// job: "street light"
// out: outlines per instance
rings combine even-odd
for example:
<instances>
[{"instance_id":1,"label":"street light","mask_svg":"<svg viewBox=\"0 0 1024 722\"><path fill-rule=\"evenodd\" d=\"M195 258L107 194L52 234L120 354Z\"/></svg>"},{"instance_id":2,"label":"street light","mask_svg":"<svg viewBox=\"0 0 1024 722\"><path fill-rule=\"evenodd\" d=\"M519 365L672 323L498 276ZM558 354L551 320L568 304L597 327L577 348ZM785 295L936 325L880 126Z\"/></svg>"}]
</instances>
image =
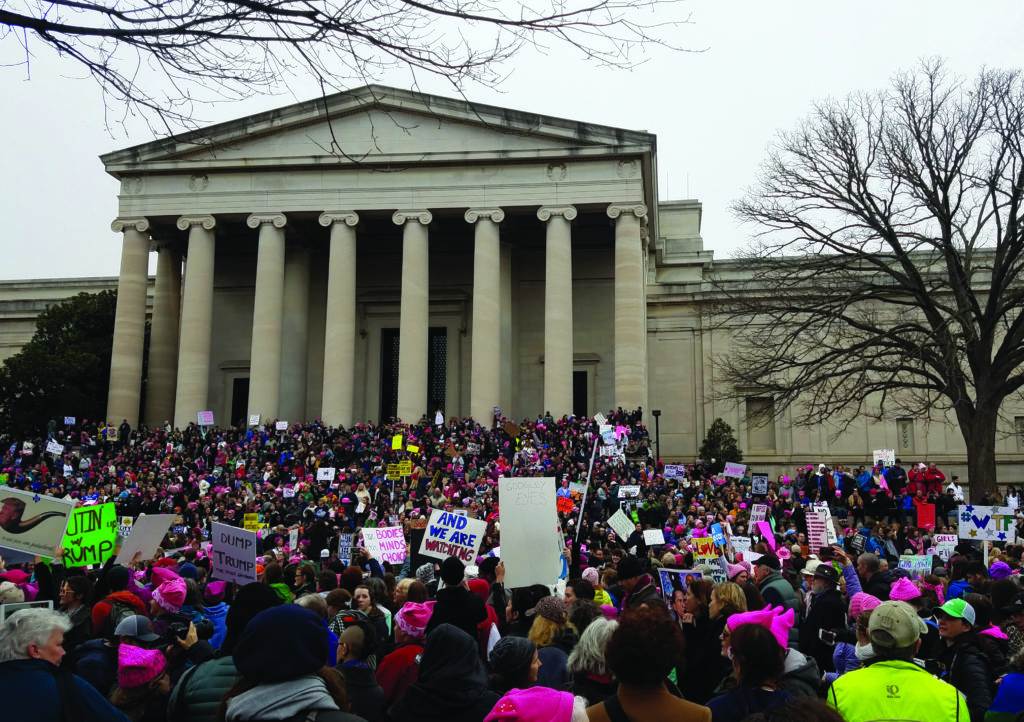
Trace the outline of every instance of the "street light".
<instances>
[{"instance_id":1,"label":"street light","mask_svg":"<svg viewBox=\"0 0 1024 722\"><path fill-rule=\"evenodd\" d=\"M653 409L652 412L655 420L656 432L656 464L661 461L660 450L660 421L661 409Z\"/></svg>"}]
</instances>

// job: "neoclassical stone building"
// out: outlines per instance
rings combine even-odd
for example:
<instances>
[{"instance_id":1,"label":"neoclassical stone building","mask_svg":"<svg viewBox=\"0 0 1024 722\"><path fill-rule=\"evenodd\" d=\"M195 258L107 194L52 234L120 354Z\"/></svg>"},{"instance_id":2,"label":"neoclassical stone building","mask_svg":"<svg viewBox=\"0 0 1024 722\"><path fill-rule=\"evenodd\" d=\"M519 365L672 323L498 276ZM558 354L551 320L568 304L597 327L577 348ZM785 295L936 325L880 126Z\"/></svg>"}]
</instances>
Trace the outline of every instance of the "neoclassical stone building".
<instances>
[{"instance_id":1,"label":"neoclassical stone building","mask_svg":"<svg viewBox=\"0 0 1024 722\"><path fill-rule=\"evenodd\" d=\"M113 225L123 244L118 278L0 282L0 355L10 354L31 335L31 319L46 303L79 290L117 286L118 296L108 414L111 421L185 424L211 410L217 423L244 423L253 415L292 421L320 418L333 425L392 416L412 421L433 410L488 419L496 405L517 418L541 412L591 414L617 406L659 409L663 456L693 458L709 423L720 415L735 427L749 462L771 472L812 460L866 463L873 448L894 448L906 459L931 459L955 470L963 468L963 443L954 425L899 418L858 424L837 440L826 427L795 428L786 415L767 425L752 421L771 400L753 390L745 401L716 401L714 356L728 350L728 333L706 329L702 308L714 295L709 276L743 275L742 265L714 259L700 236L701 205L696 200L658 201L656 136L383 87L371 86L221 124L179 139L155 141L101 156L105 171L120 180L119 213ZM1014 418L1000 442L1001 463L1016 473L1024 460L1024 447ZM147 379L142 379L144 327L151 322ZM152 253L156 254L156 278L146 275Z\"/></svg>"}]
</instances>

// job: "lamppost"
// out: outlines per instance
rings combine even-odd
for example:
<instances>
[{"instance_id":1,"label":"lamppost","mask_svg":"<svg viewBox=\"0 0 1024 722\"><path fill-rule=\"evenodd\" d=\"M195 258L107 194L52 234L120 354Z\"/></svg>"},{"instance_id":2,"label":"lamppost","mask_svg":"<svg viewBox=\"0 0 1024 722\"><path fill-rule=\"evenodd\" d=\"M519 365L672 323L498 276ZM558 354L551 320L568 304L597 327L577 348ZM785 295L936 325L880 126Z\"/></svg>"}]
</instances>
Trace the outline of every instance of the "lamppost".
<instances>
[{"instance_id":1,"label":"lamppost","mask_svg":"<svg viewBox=\"0 0 1024 722\"><path fill-rule=\"evenodd\" d=\"M660 448L660 421L661 409L652 409L652 415L654 416L656 429L656 464L661 461Z\"/></svg>"}]
</instances>

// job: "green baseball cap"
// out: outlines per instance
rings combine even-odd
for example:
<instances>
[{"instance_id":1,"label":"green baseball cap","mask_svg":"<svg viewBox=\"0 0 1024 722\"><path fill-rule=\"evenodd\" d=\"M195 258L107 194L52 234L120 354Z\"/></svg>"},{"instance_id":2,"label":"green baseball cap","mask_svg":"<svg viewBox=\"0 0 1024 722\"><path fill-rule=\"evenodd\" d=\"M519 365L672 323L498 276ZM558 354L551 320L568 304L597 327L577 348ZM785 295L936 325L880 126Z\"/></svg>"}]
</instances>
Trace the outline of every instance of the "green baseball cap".
<instances>
[{"instance_id":1,"label":"green baseball cap","mask_svg":"<svg viewBox=\"0 0 1024 722\"><path fill-rule=\"evenodd\" d=\"M902 649L912 646L919 638L927 633L927 627L917 614L915 609L904 601L885 601L871 611L868 630L872 645L880 649Z\"/></svg>"},{"instance_id":2,"label":"green baseball cap","mask_svg":"<svg viewBox=\"0 0 1024 722\"><path fill-rule=\"evenodd\" d=\"M936 616L945 616L962 620L973 626L976 624L976 613L972 605L968 603L962 598L956 598L948 601L935 611Z\"/></svg>"}]
</instances>

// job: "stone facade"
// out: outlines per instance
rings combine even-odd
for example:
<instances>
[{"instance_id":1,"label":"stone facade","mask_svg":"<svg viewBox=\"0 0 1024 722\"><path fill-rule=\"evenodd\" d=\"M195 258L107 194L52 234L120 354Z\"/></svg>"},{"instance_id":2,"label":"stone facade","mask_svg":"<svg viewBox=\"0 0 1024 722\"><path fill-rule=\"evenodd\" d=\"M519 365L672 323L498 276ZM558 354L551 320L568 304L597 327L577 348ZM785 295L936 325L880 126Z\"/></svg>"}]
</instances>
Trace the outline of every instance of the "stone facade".
<instances>
[{"instance_id":1,"label":"stone facade","mask_svg":"<svg viewBox=\"0 0 1024 722\"><path fill-rule=\"evenodd\" d=\"M487 417L496 405L517 418L542 412L591 414L617 406L659 408L662 456L692 459L709 424L720 415L735 428L749 463L772 473L813 460L863 464L875 448L895 448L904 461L928 458L957 473L963 469L963 443L954 425L903 419L858 423L834 440L826 423L810 429L792 426L786 413L767 426L747 423L769 400L755 394L740 403L716 401L715 354L728 351L728 332L707 330L702 314L713 295L708 276L745 273L736 262L716 261L701 241L701 205L695 200L658 202L655 136L373 86L208 128L183 139L157 141L102 156L106 170L120 180L119 214L113 226L122 238L122 266L118 278L0 282L0 352L8 356L31 336L33 317L47 303L82 290L119 287L109 418L186 424L208 409L219 423L271 418L349 423L395 413L408 421L441 407L448 416ZM1024 444L1012 413L999 448L1004 480L1024 467ZM141 329L147 314L152 325L146 408L140 408ZM145 277L150 251L157 252L156 277Z\"/></svg>"}]
</instances>

